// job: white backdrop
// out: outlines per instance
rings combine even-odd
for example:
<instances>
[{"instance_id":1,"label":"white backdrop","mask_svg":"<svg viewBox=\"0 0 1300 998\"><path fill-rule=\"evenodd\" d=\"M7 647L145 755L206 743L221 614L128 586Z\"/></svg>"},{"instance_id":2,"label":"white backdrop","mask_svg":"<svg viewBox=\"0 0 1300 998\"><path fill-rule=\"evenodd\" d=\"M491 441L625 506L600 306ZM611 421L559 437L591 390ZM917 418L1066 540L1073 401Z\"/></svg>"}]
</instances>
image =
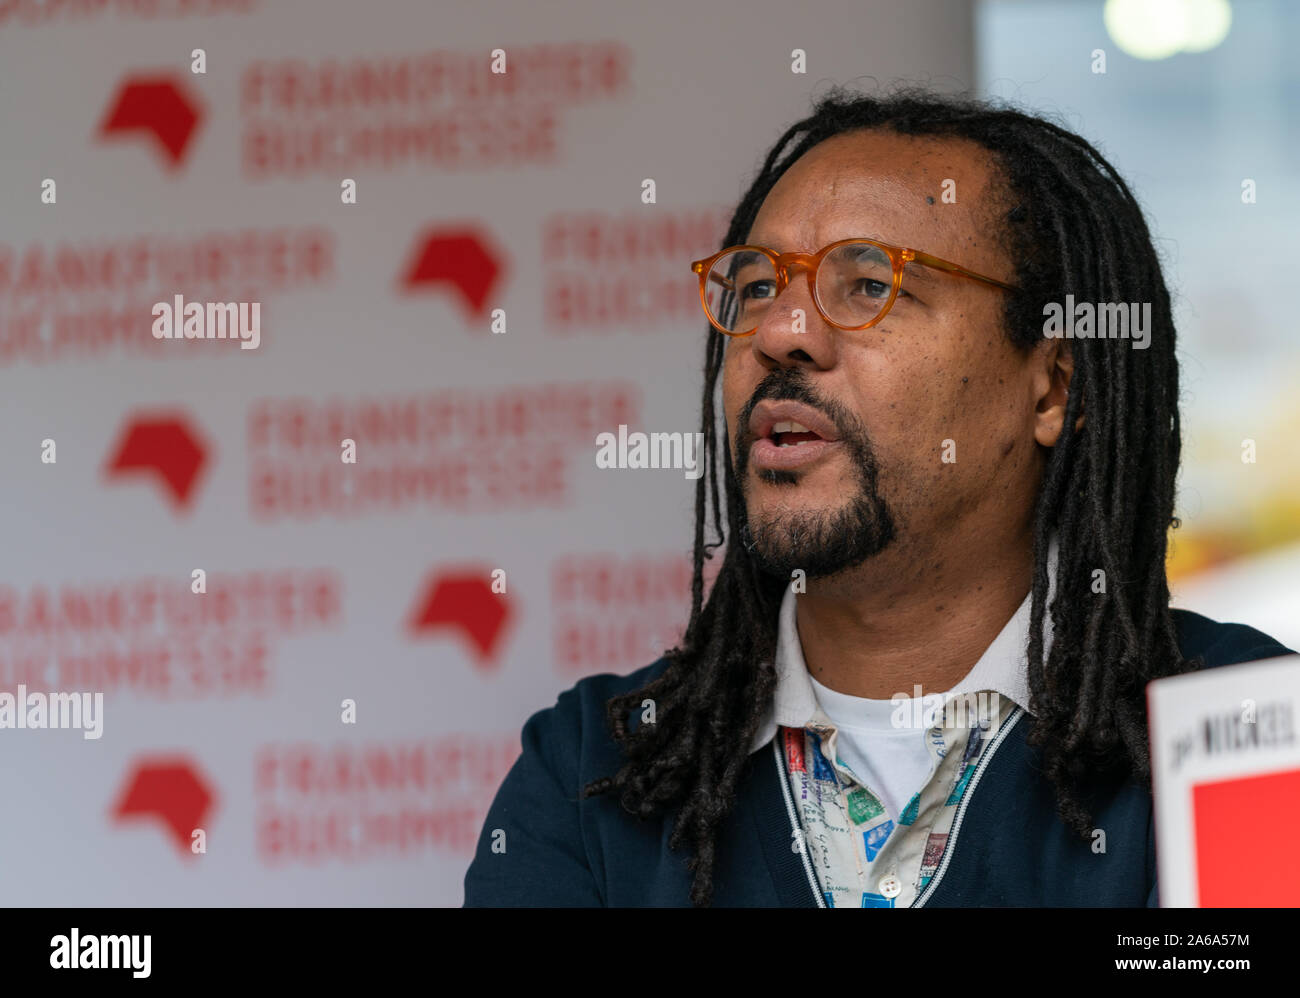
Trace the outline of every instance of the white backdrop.
<instances>
[{"instance_id":1,"label":"white backdrop","mask_svg":"<svg viewBox=\"0 0 1300 998\"><path fill-rule=\"evenodd\" d=\"M597 471L593 455L600 431L695 431L704 330L688 262L711 251L767 148L828 82L929 78L948 90L971 84L971 24L965 3L843 1L471 3L276 0L0 1L0 384L5 539L0 574L0 688L104 692L104 737L86 741L78 731L0 730L0 897L6 905L455 904L489 798L518 752L522 721L586 673L631 670L652 661L686 619L692 483L679 471ZM152 340L150 304L185 300L261 302L261 344ZM485 72L495 48L506 51L507 77ZM356 441L356 465L340 461L342 439ZM487 589L493 569L505 571L505 595ZM605 297L582 278L599 263ZM807 73L791 72L793 49L806 51ZM356 204L341 202L343 180L356 181ZM488 331L496 308L505 310L505 334ZM640 200L645 178L656 181L655 204ZM196 569L206 572L207 592L190 591Z\"/></svg>"}]
</instances>

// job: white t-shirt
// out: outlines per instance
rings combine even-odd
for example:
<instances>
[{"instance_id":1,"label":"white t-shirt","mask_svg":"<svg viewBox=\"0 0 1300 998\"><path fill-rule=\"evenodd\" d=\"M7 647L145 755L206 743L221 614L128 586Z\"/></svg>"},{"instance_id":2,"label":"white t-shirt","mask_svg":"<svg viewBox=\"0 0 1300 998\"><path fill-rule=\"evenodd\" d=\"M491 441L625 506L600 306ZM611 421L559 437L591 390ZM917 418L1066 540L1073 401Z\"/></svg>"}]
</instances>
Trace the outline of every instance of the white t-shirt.
<instances>
[{"instance_id":1,"label":"white t-shirt","mask_svg":"<svg viewBox=\"0 0 1300 998\"><path fill-rule=\"evenodd\" d=\"M933 762L926 740L928 733L922 726L896 727L890 720L901 707L907 711L903 716L912 718L915 700L876 700L851 696L829 689L809 674L820 707L837 728L837 754L858 778L879 797L895 822L916 793L921 790L930 774Z\"/></svg>"}]
</instances>

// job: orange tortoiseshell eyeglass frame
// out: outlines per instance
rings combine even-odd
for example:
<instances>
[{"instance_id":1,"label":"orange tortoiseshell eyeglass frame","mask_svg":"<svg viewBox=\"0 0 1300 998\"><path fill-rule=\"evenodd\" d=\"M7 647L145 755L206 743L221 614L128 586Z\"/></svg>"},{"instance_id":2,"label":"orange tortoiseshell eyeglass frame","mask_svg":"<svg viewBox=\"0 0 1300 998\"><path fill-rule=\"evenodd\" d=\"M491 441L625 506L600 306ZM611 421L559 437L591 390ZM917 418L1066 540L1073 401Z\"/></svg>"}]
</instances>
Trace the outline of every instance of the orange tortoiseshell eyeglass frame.
<instances>
[{"instance_id":1,"label":"orange tortoiseshell eyeglass frame","mask_svg":"<svg viewBox=\"0 0 1300 998\"><path fill-rule=\"evenodd\" d=\"M751 330L731 331L723 328L708 310L706 281L710 278L727 288L728 282L718 274L711 274L712 265L725 254L739 250L749 250L761 253L773 262L778 284L777 296L788 286L792 270L802 269L806 271L810 296L823 319L836 328L851 331L866 329L880 322L890 310L902 286L903 270L906 263L912 262L1008 290L1017 290L1016 286L976 273L949 261L909 248L895 246L867 238L851 238L833 242L815 254L792 252L779 255L765 247L749 244L727 247L708 258L693 262L691 270L699 276L701 304L711 324L725 335L735 337L752 335L757 329L757 323ZM879 312L868 322L859 326L844 326L827 316L818 298L815 275L823 259L837 247L854 243L868 244L884 251L892 262L892 287L889 297Z\"/></svg>"}]
</instances>

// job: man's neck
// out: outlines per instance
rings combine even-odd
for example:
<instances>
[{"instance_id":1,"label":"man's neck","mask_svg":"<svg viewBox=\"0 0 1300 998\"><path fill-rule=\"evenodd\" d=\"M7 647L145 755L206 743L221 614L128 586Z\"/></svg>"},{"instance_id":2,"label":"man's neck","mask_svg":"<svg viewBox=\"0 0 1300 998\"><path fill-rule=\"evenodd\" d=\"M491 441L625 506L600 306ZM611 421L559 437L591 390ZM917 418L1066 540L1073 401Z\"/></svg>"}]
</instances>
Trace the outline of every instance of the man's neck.
<instances>
[{"instance_id":1,"label":"man's neck","mask_svg":"<svg viewBox=\"0 0 1300 998\"><path fill-rule=\"evenodd\" d=\"M808 671L821 684L846 695L885 700L899 694L911 697L917 684L923 695L947 691L967 675L1026 598L1032 581L1032 539L1023 537L1014 545L996 544L947 556L908 557L912 571L904 572L889 563L897 558L878 558L854 573L852 578L817 579L795 600L799 637Z\"/></svg>"}]
</instances>

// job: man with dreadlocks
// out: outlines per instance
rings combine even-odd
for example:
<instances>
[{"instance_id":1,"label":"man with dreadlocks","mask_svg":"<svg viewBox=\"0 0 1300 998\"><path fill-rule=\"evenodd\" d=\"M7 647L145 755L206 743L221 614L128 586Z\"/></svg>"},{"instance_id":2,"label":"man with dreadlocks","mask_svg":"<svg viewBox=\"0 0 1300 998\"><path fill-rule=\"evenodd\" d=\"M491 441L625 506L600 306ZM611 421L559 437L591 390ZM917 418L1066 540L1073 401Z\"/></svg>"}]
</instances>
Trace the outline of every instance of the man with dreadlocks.
<instances>
[{"instance_id":1,"label":"man with dreadlocks","mask_svg":"<svg viewBox=\"0 0 1300 998\"><path fill-rule=\"evenodd\" d=\"M834 90L779 140L735 214L720 253L695 264L709 326L702 403L707 473L697 482L692 611L681 645L634 675L587 677L525 724L522 754L497 793L465 881L466 905L982 906L1140 906L1158 903L1144 686L1157 677L1288 653L1264 633L1170 608L1165 566L1180 448L1175 330L1161 268L1140 208L1116 170L1085 140L1043 119L984 102L903 90L878 98ZM1068 295L1078 302L1150 304L1145 340L1047 336L1044 317ZM704 561L722 546L722 564L705 600Z\"/></svg>"}]
</instances>

